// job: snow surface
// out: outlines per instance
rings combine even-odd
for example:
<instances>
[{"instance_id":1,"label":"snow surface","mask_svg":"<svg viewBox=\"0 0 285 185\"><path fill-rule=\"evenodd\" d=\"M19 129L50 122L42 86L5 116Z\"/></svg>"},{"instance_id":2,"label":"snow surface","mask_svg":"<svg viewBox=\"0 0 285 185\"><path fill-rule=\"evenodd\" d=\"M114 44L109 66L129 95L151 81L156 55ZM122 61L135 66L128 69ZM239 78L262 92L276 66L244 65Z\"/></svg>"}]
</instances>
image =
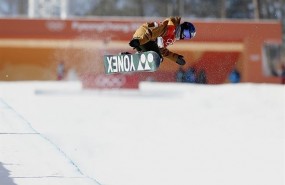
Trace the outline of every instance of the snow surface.
<instances>
[{"instance_id":1,"label":"snow surface","mask_svg":"<svg viewBox=\"0 0 285 185\"><path fill-rule=\"evenodd\" d=\"M0 185L153 185L171 185L175 184L186 185L192 184L197 185L284 185L284 134L285 112L285 87L280 85L256 84L192 85L188 84L141 82L139 90L82 90L80 82L19 82L7 83L1 82L0 87Z\"/></svg>"}]
</instances>

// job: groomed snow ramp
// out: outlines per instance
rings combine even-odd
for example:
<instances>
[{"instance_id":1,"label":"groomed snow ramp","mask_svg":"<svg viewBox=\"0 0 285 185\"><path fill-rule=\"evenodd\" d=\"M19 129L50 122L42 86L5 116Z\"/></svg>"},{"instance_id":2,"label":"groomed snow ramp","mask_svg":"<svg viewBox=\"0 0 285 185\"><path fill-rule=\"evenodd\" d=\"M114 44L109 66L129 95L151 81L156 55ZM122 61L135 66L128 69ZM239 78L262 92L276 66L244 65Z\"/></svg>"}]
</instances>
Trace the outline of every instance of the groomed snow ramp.
<instances>
[{"instance_id":1,"label":"groomed snow ramp","mask_svg":"<svg viewBox=\"0 0 285 185\"><path fill-rule=\"evenodd\" d=\"M35 131L25 119L23 118L0 98L0 185L80 185L96 185L97 183L93 180L81 174L77 167L54 145L43 136Z\"/></svg>"},{"instance_id":2,"label":"groomed snow ramp","mask_svg":"<svg viewBox=\"0 0 285 185\"><path fill-rule=\"evenodd\" d=\"M82 89L80 83L76 82L12 82L10 83L0 83L0 102L0 173L0 185L92 185L98 182L103 185L241 185L284 185L284 134L285 112L285 86L274 84L251 84L243 83L237 84L203 85L179 83L142 82L137 90L118 89L106 90L96 90Z\"/></svg>"}]
</instances>

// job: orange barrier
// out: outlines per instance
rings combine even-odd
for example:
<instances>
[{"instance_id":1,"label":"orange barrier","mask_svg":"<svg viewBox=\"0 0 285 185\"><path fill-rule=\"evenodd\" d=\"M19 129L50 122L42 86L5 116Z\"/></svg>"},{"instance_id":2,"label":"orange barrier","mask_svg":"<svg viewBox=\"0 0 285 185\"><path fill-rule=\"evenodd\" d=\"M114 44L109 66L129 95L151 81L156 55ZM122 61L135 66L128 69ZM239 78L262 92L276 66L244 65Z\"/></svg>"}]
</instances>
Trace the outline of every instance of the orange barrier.
<instances>
[{"instance_id":1,"label":"orange barrier","mask_svg":"<svg viewBox=\"0 0 285 185\"><path fill-rule=\"evenodd\" d=\"M133 51L127 44L134 32L140 24L146 21L158 21L163 19L140 19L136 18L122 19L100 18L67 20L47 19L0 19L0 80L56 80L57 71L56 73L58 63L64 62L66 72L72 69L77 72L79 77L85 74L98 74L103 73L102 56L106 53L116 53L122 51ZM197 35L192 41L178 41L168 49L184 55L188 63L183 67L185 70L190 67L194 67L198 70L205 69L208 79L208 83L215 84L223 83L227 81L227 77L231 70L236 67L241 73L243 82L258 82L279 83L280 79L277 77L264 75L263 50L264 44L281 44L282 40L281 23L272 21L200 21L196 20L192 22L197 26ZM167 74L175 79L175 74L179 67L175 64L165 60L158 71L153 75Z\"/></svg>"}]
</instances>

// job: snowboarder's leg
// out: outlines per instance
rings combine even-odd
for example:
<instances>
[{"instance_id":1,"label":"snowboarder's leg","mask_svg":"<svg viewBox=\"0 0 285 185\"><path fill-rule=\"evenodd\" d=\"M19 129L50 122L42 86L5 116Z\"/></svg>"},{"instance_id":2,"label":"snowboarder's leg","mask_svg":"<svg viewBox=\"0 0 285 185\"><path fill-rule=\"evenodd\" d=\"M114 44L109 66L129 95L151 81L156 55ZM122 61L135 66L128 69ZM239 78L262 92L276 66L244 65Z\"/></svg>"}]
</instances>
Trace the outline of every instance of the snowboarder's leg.
<instances>
[{"instance_id":1,"label":"snowboarder's leg","mask_svg":"<svg viewBox=\"0 0 285 185\"><path fill-rule=\"evenodd\" d=\"M140 46L136 49L140 52L153 51L157 53L160 57L161 59L163 58L161 54L160 50L156 42L152 41L150 41Z\"/></svg>"}]
</instances>

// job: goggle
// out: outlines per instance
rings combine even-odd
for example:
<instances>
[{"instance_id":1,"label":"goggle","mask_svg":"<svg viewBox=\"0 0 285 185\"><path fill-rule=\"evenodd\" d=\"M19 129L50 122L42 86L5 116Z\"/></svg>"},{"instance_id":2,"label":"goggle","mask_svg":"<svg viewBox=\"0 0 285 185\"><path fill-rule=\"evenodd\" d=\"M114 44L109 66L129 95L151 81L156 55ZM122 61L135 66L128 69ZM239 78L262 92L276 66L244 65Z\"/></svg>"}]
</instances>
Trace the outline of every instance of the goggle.
<instances>
[{"instance_id":1,"label":"goggle","mask_svg":"<svg viewBox=\"0 0 285 185\"><path fill-rule=\"evenodd\" d=\"M184 29L183 32L183 39L187 39L185 40L193 38L195 36L196 32L191 32L190 34L190 31L186 29Z\"/></svg>"}]
</instances>

